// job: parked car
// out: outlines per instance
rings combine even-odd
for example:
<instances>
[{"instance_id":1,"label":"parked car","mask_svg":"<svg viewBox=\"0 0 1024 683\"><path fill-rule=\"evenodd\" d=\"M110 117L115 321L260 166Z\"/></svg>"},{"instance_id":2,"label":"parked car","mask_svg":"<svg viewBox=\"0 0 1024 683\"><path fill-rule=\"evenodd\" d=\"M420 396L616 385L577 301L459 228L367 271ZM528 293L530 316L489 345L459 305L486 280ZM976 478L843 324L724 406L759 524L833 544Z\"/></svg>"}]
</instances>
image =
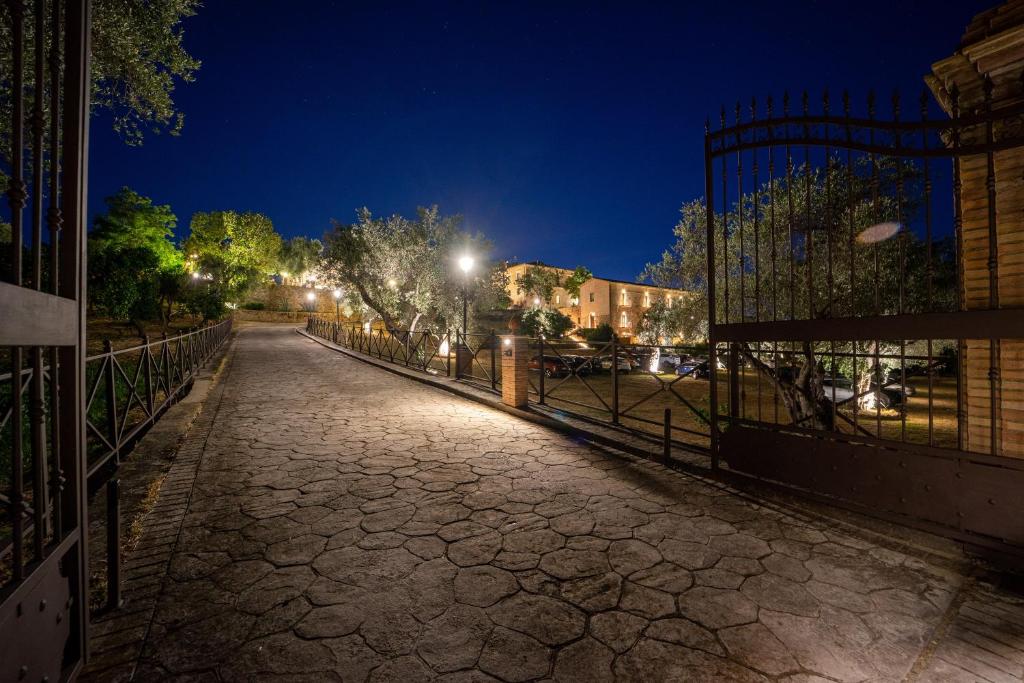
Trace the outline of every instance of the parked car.
<instances>
[{"instance_id":1,"label":"parked car","mask_svg":"<svg viewBox=\"0 0 1024 683\"><path fill-rule=\"evenodd\" d=\"M694 358L696 359L688 359L680 363L675 369L675 374L684 377L691 379L710 379L711 374L709 361L706 359Z\"/></svg>"},{"instance_id":2,"label":"parked car","mask_svg":"<svg viewBox=\"0 0 1024 683\"><path fill-rule=\"evenodd\" d=\"M580 375L589 374L591 365L587 363L588 357L573 355L557 356L545 355L542 362L540 356L535 356L528 362L528 368L532 370L543 370L546 377L561 377L574 373Z\"/></svg>"},{"instance_id":3,"label":"parked car","mask_svg":"<svg viewBox=\"0 0 1024 683\"><path fill-rule=\"evenodd\" d=\"M843 377L824 376L823 381L823 387L825 399L837 405L841 405L851 401L856 393L854 385L850 379ZM880 390L872 387L873 395L877 406L883 409L900 408L905 404L906 394L897 388L890 388L886 386Z\"/></svg>"},{"instance_id":4,"label":"parked car","mask_svg":"<svg viewBox=\"0 0 1024 683\"><path fill-rule=\"evenodd\" d=\"M628 373L632 370L634 366L629 357L620 353L616 355L616 366L619 373ZM610 353L606 355L599 356L595 362L597 365L596 369L606 372L611 372L612 368L612 357Z\"/></svg>"}]
</instances>

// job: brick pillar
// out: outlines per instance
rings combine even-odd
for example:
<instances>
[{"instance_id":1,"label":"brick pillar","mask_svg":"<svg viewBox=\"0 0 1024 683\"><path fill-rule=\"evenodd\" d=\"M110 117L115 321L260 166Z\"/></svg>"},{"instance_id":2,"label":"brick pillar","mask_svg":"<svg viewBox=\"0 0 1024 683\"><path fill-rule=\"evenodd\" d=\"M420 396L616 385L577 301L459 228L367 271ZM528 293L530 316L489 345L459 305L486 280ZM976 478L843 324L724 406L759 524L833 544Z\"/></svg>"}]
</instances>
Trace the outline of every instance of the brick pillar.
<instances>
[{"instance_id":1,"label":"brick pillar","mask_svg":"<svg viewBox=\"0 0 1024 683\"><path fill-rule=\"evenodd\" d=\"M964 156L959 160L961 221L960 237L960 294L963 310L1024 307L1024 171L1024 156L1018 148L994 152L994 178L989 177L986 154ZM934 64L925 80L946 112L953 114L954 90L961 115L982 114L987 106L986 91L990 86L992 110L1019 103L1024 97L1024 0L1012 0L976 16L965 32L958 50L951 56ZM989 340L967 339L961 350L962 378L960 402L962 446L967 450L1024 458L1024 422L1019 407L1024 401L1024 341L1012 339L996 340L994 354ZM989 183L995 190L997 258L990 260ZM963 129L961 144L985 143L987 134L983 125ZM996 442L992 443L992 399L990 373L997 383L995 404ZM994 139L1020 132L1005 130L998 124L993 132ZM993 267L997 286L994 293L989 285Z\"/></svg>"},{"instance_id":2,"label":"brick pillar","mask_svg":"<svg viewBox=\"0 0 1024 683\"><path fill-rule=\"evenodd\" d=\"M515 407L526 407L528 402L528 390L529 386L528 367L530 354L529 337L509 335L502 335L500 345L502 381L502 399L504 404Z\"/></svg>"}]
</instances>

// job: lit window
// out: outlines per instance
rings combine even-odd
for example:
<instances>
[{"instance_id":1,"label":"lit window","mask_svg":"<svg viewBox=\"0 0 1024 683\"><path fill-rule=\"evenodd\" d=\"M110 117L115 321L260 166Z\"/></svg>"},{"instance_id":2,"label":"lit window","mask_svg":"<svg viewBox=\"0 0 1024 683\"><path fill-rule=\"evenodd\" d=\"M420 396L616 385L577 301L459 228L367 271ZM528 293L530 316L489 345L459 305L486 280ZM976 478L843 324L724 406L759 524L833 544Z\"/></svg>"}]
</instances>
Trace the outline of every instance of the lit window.
<instances>
[{"instance_id":1,"label":"lit window","mask_svg":"<svg viewBox=\"0 0 1024 683\"><path fill-rule=\"evenodd\" d=\"M626 290L622 289L624 290L621 290L621 301L622 305L628 305L629 301L628 300L628 296Z\"/></svg>"},{"instance_id":2,"label":"lit window","mask_svg":"<svg viewBox=\"0 0 1024 683\"><path fill-rule=\"evenodd\" d=\"M560 295L556 295L556 304L560 304L561 303L561 299Z\"/></svg>"},{"instance_id":3,"label":"lit window","mask_svg":"<svg viewBox=\"0 0 1024 683\"><path fill-rule=\"evenodd\" d=\"M629 321L627 312L623 311L620 317L620 325L623 329L629 327Z\"/></svg>"},{"instance_id":4,"label":"lit window","mask_svg":"<svg viewBox=\"0 0 1024 683\"><path fill-rule=\"evenodd\" d=\"M593 311L589 315L589 322L590 320L589 327L591 328L595 328L596 326L596 315Z\"/></svg>"},{"instance_id":5,"label":"lit window","mask_svg":"<svg viewBox=\"0 0 1024 683\"><path fill-rule=\"evenodd\" d=\"M650 305L650 297L648 292L645 292L644 295L643 303L644 307L649 307Z\"/></svg>"},{"instance_id":6,"label":"lit window","mask_svg":"<svg viewBox=\"0 0 1024 683\"><path fill-rule=\"evenodd\" d=\"M667 301L667 305L670 309L672 306L672 297L671 295L667 295L666 299Z\"/></svg>"}]
</instances>

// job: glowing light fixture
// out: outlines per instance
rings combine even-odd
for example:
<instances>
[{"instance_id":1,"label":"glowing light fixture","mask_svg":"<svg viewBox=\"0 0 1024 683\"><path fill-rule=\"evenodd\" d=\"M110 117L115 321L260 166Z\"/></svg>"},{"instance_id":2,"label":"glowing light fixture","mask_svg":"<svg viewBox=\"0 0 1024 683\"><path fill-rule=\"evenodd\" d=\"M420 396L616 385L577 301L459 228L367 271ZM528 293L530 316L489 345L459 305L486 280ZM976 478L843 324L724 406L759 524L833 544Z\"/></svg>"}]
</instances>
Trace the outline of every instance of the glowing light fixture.
<instances>
[{"instance_id":1,"label":"glowing light fixture","mask_svg":"<svg viewBox=\"0 0 1024 683\"><path fill-rule=\"evenodd\" d=\"M446 339L439 344L438 349L438 355L443 356L448 356L450 351L449 341Z\"/></svg>"},{"instance_id":2,"label":"glowing light fixture","mask_svg":"<svg viewBox=\"0 0 1024 683\"><path fill-rule=\"evenodd\" d=\"M342 296L342 291L339 289L335 289L333 292L333 297L337 300L341 298Z\"/></svg>"},{"instance_id":3,"label":"glowing light fixture","mask_svg":"<svg viewBox=\"0 0 1024 683\"><path fill-rule=\"evenodd\" d=\"M506 346L511 346L512 342L513 341L509 338L505 338L502 343Z\"/></svg>"},{"instance_id":4,"label":"glowing light fixture","mask_svg":"<svg viewBox=\"0 0 1024 683\"><path fill-rule=\"evenodd\" d=\"M196 280L198 280L201 276L199 272L197 271L192 273L192 278Z\"/></svg>"},{"instance_id":5,"label":"glowing light fixture","mask_svg":"<svg viewBox=\"0 0 1024 683\"><path fill-rule=\"evenodd\" d=\"M307 293L306 298L309 302L314 302L316 297L315 292L311 291Z\"/></svg>"},{"instance_id":6,"label":"glowing light fixture","mask_svg":"<svg viewBox=\"0 0 1024 683\"><path fill-rule=\"evenodd\" d=\"M535 306L539 306L541 302L539 297L535 297L533 301L533 302Z\"/></svg>"},{"instance_id":7,"label":"glowing light fixture","mask_svg":"<svg viewBox=\"0 0 1024 683\"><path fill-rule=\"evenodd\" d=\"M287 278L290 276L289 275L288 271L280 271L279 274L282 278Z\"/></svg>"},{"instance_id":8,"label":"glowing light fixture","mask_svg":"<svg viewBox=\"0 0 1024 683\"><path fill-rule=\"evenodd\" d=\"M463 255L465 256L460 257L458 261L459 268L461 269L463 273L467 275L472 269L474 265L475 261L473 257L468 255Z\"/></svg>"}]
</instances>

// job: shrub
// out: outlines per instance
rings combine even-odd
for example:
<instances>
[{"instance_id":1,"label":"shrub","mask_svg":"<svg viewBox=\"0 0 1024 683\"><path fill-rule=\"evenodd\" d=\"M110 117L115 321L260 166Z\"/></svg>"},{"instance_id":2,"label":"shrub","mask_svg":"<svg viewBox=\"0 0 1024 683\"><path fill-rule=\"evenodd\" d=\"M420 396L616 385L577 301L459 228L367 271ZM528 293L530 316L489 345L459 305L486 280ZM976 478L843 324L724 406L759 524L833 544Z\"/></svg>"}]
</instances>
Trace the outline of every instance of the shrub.
<instances>
[{"instance_id":1,"label":"shrub","mask_svg":"<svg viewBox=\"0 0 1024 683\"><path fill-rule=\"evenodd\" d=\"M601 323L595 328L586 328L581 330L581 334L587 342L607 342L611 341L614 331L610 324L606 323Z\"/></svg>"},{"instance_id":2,"label":"shrub","mask_svg":"<svg viewBox=\"0 0 1024 683\"><path fill-rule=\"evenodd\" d=\"M520 316L522 332L530 336L538 336L542 334L547 337L556 339L561 337L573 327L572 319L556 310L550 309L531 308L523 311Z\"/></svg>"},{"instance_id":3,"label":"shrub","mask_svg":"<svg viewBox=\"0 0 1024 683\"><path fill-rule=\"evenodd\" d=\"M265 310L266 307L264 303L260 302L248 302L242 305L243 310L251 310L258 311Z\"/></svg>"}]
</instances>

